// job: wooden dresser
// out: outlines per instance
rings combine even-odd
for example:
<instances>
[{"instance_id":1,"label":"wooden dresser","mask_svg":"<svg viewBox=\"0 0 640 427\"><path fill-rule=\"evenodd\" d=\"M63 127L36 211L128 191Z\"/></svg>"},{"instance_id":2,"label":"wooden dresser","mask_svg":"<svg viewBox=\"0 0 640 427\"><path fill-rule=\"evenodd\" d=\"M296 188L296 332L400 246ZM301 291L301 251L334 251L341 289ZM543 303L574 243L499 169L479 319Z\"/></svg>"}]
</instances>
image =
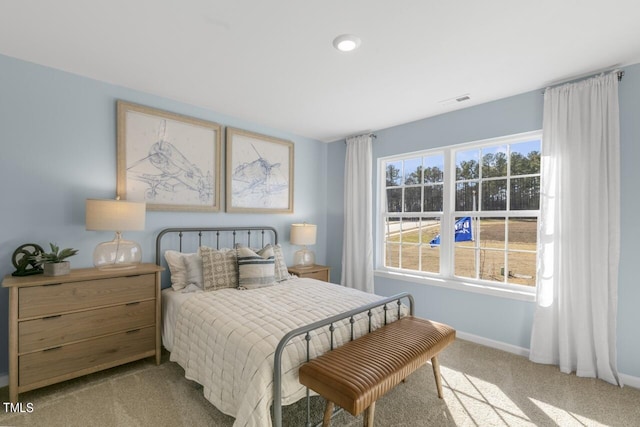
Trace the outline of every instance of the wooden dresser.
<instances>
[{"instance_id":1,"label":"wooden dresser","mask_svg":"<svg viewBox=\"0 0 640 427\"><path fill-rule=\"evenodd\" d=\"M68 275L52 277L38 275L23 277L6 276L1 285L10 289L9 312L9 393L11 402L17 402L18 394L24 392L154 355L156 363L160 363L161 347L160 324L160 272L164 269L154 264L142 264L132 269L109 271L101 271L93 268L72 270Z\"/></svg>"}]
</instances>

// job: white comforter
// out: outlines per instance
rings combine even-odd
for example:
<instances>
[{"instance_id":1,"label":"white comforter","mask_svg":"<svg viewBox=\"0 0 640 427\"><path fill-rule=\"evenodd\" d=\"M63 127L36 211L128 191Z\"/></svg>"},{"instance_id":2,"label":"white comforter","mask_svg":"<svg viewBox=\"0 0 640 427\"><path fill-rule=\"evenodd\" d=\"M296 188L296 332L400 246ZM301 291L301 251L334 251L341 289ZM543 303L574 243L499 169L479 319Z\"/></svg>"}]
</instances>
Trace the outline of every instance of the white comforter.
<instances>
[{"instance_id":1,"label":"white comforter","mask_svg":"<svg viewBox=\"0 0 640 427\"><path fill-rule=\"evenodd\" d=\"M234 426L271 426L270 408L272 401L273 366L275 348L282 337L291 330L377 300L383 297L311 279L294 279L275 286L252 290L225 289L197 294L183 303L177 317L171 361L177 362L184 368L186 377L203 385L204 396L221 411L236 418ZM292 341L283 354L283 405L288 405L305 396L305 388L298 383L298 366L306 361L306 343L300 338ZM311 358L329 350L328 331L321 331L311 341ZM339 345L350 338L350 329L345 326L335 330L335 342ZM369 327L364 314L355 324L355 337L365 333ZM374 328L382 324L383 315L381 309L374 313ZM388 311L389 320L395 320L397 309Z\"/></svg>"}]
</instances>

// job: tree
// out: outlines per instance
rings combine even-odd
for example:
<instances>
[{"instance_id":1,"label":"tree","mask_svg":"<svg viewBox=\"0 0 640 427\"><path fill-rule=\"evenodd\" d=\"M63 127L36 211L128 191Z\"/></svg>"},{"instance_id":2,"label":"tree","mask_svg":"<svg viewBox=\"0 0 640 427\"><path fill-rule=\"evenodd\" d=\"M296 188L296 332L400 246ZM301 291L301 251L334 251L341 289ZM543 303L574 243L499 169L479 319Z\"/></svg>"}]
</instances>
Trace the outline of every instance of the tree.
<instances>
[{"instance_id":1,"label":"tree","mask_svg":"<svg viewBox=\"0 0 640 427\"><path fill-rule=\"evenodd\" d=\"M482 172L483 178L496 177L501 177L507 175L507 158L505 152L498 152L496 153L488 153L483 156L482 161Z\"/></svg>"},{"instance_id":2,"label":"tree","mask_svg":"<svg viewBox=\"0 0 640 427\"><path fill-rule=\"evenodd\" d=\"M478 163L476 160L470 160L466 161L461 161L456 167L456 180L464 180L477 179L479 174Z\"/></svg>"},{"instance_id":3,"label":"tree","mask_svg":"<svg viewBox=\"0 0 640 427\"><path fill-rule=\"evenodd\" d=\"M536 174L540 173L540 160L541 156L539 151L531 151L525 156L521 153L515 152L511 154L511 175L517 175Z\"/></svg>"},{"instance_id":4,"label":"tree","mask_svg":"<svg viewBox=\"0 0 640 427\"><path fill-rule=\"evenodd\" d=\"M397 186L401 180L401 173L400 169L393 164L388 164L386 170L386 186L388 187L393 186Z\"/></svg>"},{"instance_id":5,"label":"tree","mask_svg":"<svg viewBox=\"0 0 640 427\"><path fill-rule=\"evenodd\" d=\"M439 167L435 166L433 167L428 167L424 169L423 178L423 183L438 183L443 182L443 171Z\"/></svg>"},{"instance_id":6,"label":"tree","mask_svg":"<svg viewBox=\"0 0 640 427\"><path fill-rule=\"evenodd\" d=\"M423 167L422 166L418 166L415 171L409 174L405 177L405 184L408 185L412 185L421 183Z\"/></svg>"}]
</instances>

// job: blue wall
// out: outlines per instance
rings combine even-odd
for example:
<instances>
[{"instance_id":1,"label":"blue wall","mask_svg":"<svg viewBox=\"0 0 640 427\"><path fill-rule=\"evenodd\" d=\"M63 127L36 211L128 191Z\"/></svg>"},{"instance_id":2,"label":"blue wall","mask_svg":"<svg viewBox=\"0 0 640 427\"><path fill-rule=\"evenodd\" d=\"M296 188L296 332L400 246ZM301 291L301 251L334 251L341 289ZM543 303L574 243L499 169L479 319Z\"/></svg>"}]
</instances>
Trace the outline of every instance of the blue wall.
<instances>
[{"instance_id":1,"label":"blue wall","mask_svg":"<svg viewBox=\"0 0 640 427\"><path fill-rule=\"evenodd\" d=\"M13 272L11 257L14 250L23 243L33 242L47 248L49 242L57 242L60 246L78 248L81 252L70 260L74 268L92 267L92 252L97 243L113 239L113 233L85 231L85 198L114 198L116 182L116 100L120 99L219 123L292 141L295 145L294 213L278 215L203 213L147 212L146 231L125 233L125 237L141 242L144 262L154 262L155 236L162 228L174 226L203 226L272 225L278 230L288 263L292 261L295 248L289 245L289 225L294 222L305 221L318 224L317 263L326 263L326 180L327 144L181 103L40 66L0 55L0 177L2 200L0 212L0 278ZM0 377L8 372L8 289L1 288L0 296ZM224 207L224 188L221 201Z\"/></svg>"},{"instance_id":2,"label":"blue wall","mask_svg":"<svg viewBox=\"0 0 640 427\"><path fill-rule=\"evenodd\" d=\"M640 64L625 68L626 73L620 85L622 205L622 252L620 266L618 323L618 360L620 373L640 378L640 342L637 331L640 320L640 289L638 285L640 273L635 266L640 256L640 222L636 219L640 209L637 184L640 176ZM493 102L394 127L376 131L377 138L374 142L374 168L377 174L377 162L380 157L542 129L543 97L541 91L534 91ZM411 292L417 299L417 314L448 323L463 332L510 345L528 349L534 309L534 303L416 283L396 280L378 275L375 279L375 292L385 296L404 291ZM333 189L328 195L328 260L339 278L342 246L343 214L343 193L345 144L341 141L330 144L328 156L329 188ZM373 184L377 189L378 178L376 174ZM379 206L376 198L374 206Z\"/></svg>"},{"instance_id":3,"label":"blue wall","mask_svg":"<svg viewBox=\"0 0 640 427\"><path fill-rule=\"evenodd\" d=\"M622 226L620 267L619 276L617 345L619 370L623 373L640 377L640 336L638 329L640 322L640 270L638 264L640 257L640 222L638 218L640 211L639 186L640 178L640 64L625 68L625 75L620 84L619 97L620 101L621 147L621 222Z\"/></svg>"}]
</instances>

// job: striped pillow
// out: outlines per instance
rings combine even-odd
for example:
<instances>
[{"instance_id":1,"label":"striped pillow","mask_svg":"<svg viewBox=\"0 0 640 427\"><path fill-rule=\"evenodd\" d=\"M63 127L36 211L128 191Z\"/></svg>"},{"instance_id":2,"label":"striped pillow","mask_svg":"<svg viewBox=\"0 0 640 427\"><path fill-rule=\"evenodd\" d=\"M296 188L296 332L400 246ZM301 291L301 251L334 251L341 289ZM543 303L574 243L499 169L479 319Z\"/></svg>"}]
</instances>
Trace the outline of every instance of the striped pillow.
<instances>
[{"instance_id":1,"label":"striped pillow","mask_svg":"<svg viewBox=\"0 0 640 427\"><path fill-rule=\"evenodd\" d=\"M237 255L239 286L246 289L255 289L275 284L275 260L273 248L271 246L267 246L257 253L246 247L236 247Z\"/></svg>"}]
</instances>

